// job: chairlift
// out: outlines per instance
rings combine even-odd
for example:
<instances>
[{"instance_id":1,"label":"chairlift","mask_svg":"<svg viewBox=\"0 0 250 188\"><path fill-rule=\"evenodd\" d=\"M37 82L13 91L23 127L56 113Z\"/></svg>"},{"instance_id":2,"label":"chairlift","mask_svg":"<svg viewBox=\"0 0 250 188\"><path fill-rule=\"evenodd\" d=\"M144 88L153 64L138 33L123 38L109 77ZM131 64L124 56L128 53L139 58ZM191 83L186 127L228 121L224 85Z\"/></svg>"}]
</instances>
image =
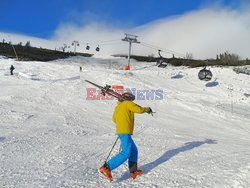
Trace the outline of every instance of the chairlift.
<instances>
[{"instance_id":1,"label":"chairlift","mask_svg":"<svg viewBox=\"0 0 250 188\"><path fill-rule=\"evenodd\" d=\"M96 51L100 51L99 44L97 48L96 46Z\"/></svg>"},{"instance_id":2,"label":"chairlift","mask_svg":"<svg viewBox=\"0 0 250 188\"><path fill-rule=\"evenodd\" d=\"M206 69L206 65L204 68L199 71L198 76L200 80L209 81L212 79L212 72L210 70Z\"/></svg>"},{"instance_id":3,"label":"chairlift","mask_svg":"<svg viewBox=\"0 0 250 188\"><path fill-rule=\"evenodd\" d=\"M161 57L157 60L156 65L156 66L160 68L164 68L168 65L166 64L168 63L164 62L163 57L161 54L161 50L158 50L158 55Z\"/></svg>"},{"instance_id":4,"label":"chairlift","mask_svg":"<svg viewBox=\"0 0 250 188\"><path fill-rule=\"evenodd\" d=\"M90 47L87 43L86 50L89 50L90 48Z\"/></svg>"}]
</instances>

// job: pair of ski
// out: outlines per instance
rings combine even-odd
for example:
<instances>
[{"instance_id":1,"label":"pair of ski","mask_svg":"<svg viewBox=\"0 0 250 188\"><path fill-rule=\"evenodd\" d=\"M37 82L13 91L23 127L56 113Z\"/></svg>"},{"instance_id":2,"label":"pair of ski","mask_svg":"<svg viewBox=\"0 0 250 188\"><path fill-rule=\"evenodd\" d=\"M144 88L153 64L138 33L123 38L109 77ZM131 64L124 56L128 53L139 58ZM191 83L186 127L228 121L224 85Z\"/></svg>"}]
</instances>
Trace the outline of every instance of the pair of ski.
<instances>
[{"instance_id":1,"label":"pair of ski","mask_svg":"<svg viewBox=\"0 0 250 188\"><path fill-rule=\"evenodd\" d=\"M106 84L106 86L103 86L105 87L96 84L88 80L84 80L87 82L93 85L98 88L102 91L102 95L105 96L106 94L109 95L113 96L119 100L120 101L125 101L126 99L126 97L125 97L119 93L114 91L114 90L111 89L111 86ZM148 113L151 114L153 117L153 113L156 113L152 111Z\"/></svg>"},{"instance_id":2,"label":"pair of ski","mask_svg":"<svg viewBox=\"0 0 250 188\"><path fill-rule=\"evenodd\" d=\"M87 82L93 85L98 88L102 91L102 94L104 97L107 93L107 95L111 95L118 99L119 100L125 100L125 98L120 94L111 89L111 86L106 84L106 86L103 86L105 87L96 84L88 80L84 80Z\"/></svg>"}]
</instances>

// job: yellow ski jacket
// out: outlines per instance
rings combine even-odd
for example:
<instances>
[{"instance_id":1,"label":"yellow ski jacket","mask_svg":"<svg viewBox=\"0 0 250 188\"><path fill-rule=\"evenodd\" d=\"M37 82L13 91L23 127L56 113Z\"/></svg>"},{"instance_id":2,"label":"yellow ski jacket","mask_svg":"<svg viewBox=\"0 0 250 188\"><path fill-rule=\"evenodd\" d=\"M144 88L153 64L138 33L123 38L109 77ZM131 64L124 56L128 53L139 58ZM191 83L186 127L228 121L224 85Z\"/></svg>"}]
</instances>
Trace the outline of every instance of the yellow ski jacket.
<instances>
[{"instance_id":1,"label":"yellow ski jacket","mask_svg":"<svg viewBox=\"0 0 250 188\"><path fill-rule=\"evenodd\" d=\"M118 101L114 111L112 120L116 125L116 133L119 134L133 134L134 126L134 113L139 113L139 114L147 112L149 112L149 107L142 107L138 105L131 101L124 101L122 102Z\"/></svg>"}]
</instances>

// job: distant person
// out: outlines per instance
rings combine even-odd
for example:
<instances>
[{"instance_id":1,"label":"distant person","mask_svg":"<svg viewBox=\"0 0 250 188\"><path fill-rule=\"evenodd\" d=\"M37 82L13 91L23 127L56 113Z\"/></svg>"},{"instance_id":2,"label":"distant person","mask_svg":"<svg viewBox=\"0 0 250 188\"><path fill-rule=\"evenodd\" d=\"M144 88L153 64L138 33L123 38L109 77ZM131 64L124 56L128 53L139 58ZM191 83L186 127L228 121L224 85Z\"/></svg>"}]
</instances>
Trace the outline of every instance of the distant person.
<instances>
[{"instance_id":1,"label":"distant person","mask_svg":"<svg viewBox=\"0 0 250 188\"><path fill-rule=\"evenodd\" d=\"M10 74L13 75L13 73L14 69L15 69L13 65L11 65L10 68Z\"/></svg>"},{"instance_id":2,"label":"distant person","mask_svg":"<svg viewBox=\"0 0 250 188\"><path fill-rule=\"evenodd\" d=\"M80 65L80 72L82 72L82 67Z\"/></svg>"}]
</instances>

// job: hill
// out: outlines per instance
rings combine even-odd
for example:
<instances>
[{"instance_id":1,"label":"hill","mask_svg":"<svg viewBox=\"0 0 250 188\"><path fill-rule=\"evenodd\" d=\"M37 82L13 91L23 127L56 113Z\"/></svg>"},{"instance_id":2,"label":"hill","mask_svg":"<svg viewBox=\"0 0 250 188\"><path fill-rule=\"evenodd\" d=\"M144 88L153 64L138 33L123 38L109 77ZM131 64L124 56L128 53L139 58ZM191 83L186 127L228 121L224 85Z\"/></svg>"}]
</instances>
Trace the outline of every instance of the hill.
<instances>
[{"instance_id":1,"label":"hill","mask_svg":"<svg viewBox=\"0 0 250 188\"><path fill-rule=\"evenodd\" d=\"M26 62L0 58L0 176L0 187L27 187L31 188L44 187L177 187L201 187L205 188L216 187L250 187L250 152L249 148L250 136L250 92L249 88L250 80L249 75L235 73L231 67L212 67L213 79L209 82L200 81L197 76L200 68L166 66L165 70L152 65L152 63L132 61L132 71L124 71L119 69L127 62L125 58L102 59L83 57L72 57L67 59L52 61L50 63L33 61ZM98 173L98 169L104 162L116 138L112 116L117 100L87 100L87 88L94 88L84 80L87 79L101 85L109 84L114 85L121 85L126 88L135 89L136 98L135 102L142 106L149 106L156 112L153 116L146 114L135 114L135 129L133 137L139 149L139 168L143 170L144 174L134 181L130 180L126 163L112 172L114 180L111 184ZM163 97L158 99L152 94L157 90L163 90ZM16 67L14 76L10 76L8 69L12 63ZM119 141L111 155L119 153ZM82 66L82 72L79 72L79 66ZM37 78L32 81L32 75Z\"/></svg>"},{"instance_id":2,"label":"hill","mask_svg":"<svg viewBox=\"0 0 250 188\"><path fill-rule=\"evenodd\" d=\"M48 61L67 58L73 56L77 56L90 57L94 54L84 53L75 53L77 54L72 53L53 50L41 48L33 47L29 45L22 46L21 44L13 45L8 43L0 42L0 55L5 56L9 58L17 58L16 55L17 54L19 60L30 61ZM156 62L162 59L166 63L176 66L200 67L205 66L241 66L250 65L250 60L246 59L247 60L241 60L237 58L233 58L233 54L224 53L220 55L217 59L197 60L189 58L188 59L182 58L164 58L149 56L131 55L131 58L141 62ZM111 56L118 57L123 57L127 58L127 55L115 54Z\"/></svg>"},{"instance_id":3,"label":"hill","mask_svg":"<svg viewBox=\"0 0 250 188\"><path fill-rule=\"evenodd\" d=\"M13 45L8 43L0 43L0 55L5 56L11 58L16 58L16 53L17 55L19 60L30 61L49 61L58 59L62 59L67 58L71 56L76 56L76 55L80 56L91 57L92 55L93 54L83 53L79 53L73 54L75 53L70 53L54 50L47 49L41 48L33 47L29 45L23 46L21 44L17 45Z\"/></svg>"}]
</instances>

